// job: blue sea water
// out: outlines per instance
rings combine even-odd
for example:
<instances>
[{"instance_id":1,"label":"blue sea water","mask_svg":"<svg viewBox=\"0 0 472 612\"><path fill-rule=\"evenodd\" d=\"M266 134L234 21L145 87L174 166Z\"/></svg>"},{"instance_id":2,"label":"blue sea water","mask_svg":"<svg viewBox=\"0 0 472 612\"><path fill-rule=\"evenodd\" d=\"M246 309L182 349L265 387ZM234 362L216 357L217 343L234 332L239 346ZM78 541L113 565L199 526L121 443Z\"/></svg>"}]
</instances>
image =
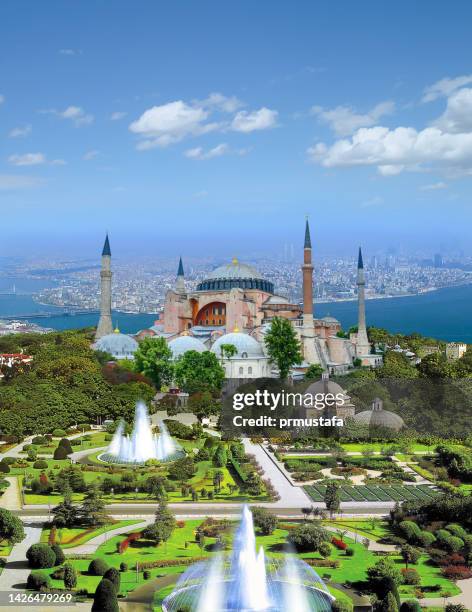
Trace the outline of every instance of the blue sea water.
<instances>
[{"instance_id":1,"label":"blue sea water","mask_svg":"<svg viewBox=\"0 0 472 612\"><path fill-rule=\"evenodd\" d=\"M458 287L447 288L415 296L370 300L366 302L367 321L368 325L385 328L393 332L407 333L418 332L424 335L443 340L472 343L472 284ZM96 325L98 316L94 313L65 316L59 308L37 304L30 295L20 295L0 295L0 317L30 314L52 313L50 317L32 316L28 320L42 326L62 330ZM352 301L316 304L314 310L316 318L330 315L339 319L344 330L357 323L357 303ZM152 325L158 315L153 314L133 314L114 312L112 321L123 333L134 333Z\"/></svg>"}]
</instances>

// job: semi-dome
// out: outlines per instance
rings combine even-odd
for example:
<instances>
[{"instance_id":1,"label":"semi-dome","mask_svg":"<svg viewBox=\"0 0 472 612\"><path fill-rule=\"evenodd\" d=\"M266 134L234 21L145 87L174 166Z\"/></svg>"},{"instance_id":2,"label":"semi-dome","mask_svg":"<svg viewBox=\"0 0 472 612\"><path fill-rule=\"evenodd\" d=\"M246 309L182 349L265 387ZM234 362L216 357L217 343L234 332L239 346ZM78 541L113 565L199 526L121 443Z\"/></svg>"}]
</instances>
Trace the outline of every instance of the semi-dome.
<instances>
[{"instance_id":1,"label":"semi-dome","mask_svg":"<svg viewBox=\"0 0 472 612\"><path fill-rule=\"evenodd\" d=\"M133 359L134 354L138 347L138 343L135 339L128 335L120 333L118 329L113 333L103 336L94 344L94 348L101 351L108 352L118 359Z\"/></svg>"},{"instance_id":2,"label":"semi-dome","mask_svg":"<svg viewBox=\"0 0 472 612\"><path fill-rule=\"evenodd\" d=\"M370 427L383 427L393 429L398 431L405 426L403 419L397 414L383 409L383 402L378 398L376 398L373 403L371 410L366 410L358 413L353 417L356 422L363 425L367 425Z\"/></svg>"},{"instance_id":3,"label":"semi-dome","mask_svg":"<svg viewBox=\"0 0 472 612\"><path fill-rule=\"evenodd\" d=\"M192 336L188 335L182 335L170 341L168 345L172 352L173 358L176 359L188 351L193 350L199 352L203 352L207 350L204 344L198 339Z\"/></svg>"},{"instance_id":4,"label":"semi-dome","mask_svg":"<svg viewBox=\"0 0 472 612\"><path fill-rule=\"evenodd\" d=\"M264 353L261 344L252 337L245 333L236 331L219 337L212 346L211 351L216 354L219 358L223 356L221 352L221 346L230 344L236 347L237 353L232 357L235 359L251 359L264 357Z\"/></svg>"},{"instance_id":5,"label":"semi-dome","mask_svg":"<svg viewBox=\"0 0 472 612\"><path fill-rule=\"evenodd\" d=\"M205 280L197 285L197 291L220 290L227 290L232 288L253 289L258 289L269 293L273 293L274 289L273 283L264 279L258 271L253 267L234 258L232 262L218 267L208 274Z\"/></svg>"},{"instance_id":6,"label":"semi-dome","mask_svg":"<svg viewBox=\"0 0 472 612\"><path fill-rule=\"evenodd\" d=\"M339 324L339 320L329 315L328 315L320 319L326 323L331 324Z\"/></svg>"}]
</instances>

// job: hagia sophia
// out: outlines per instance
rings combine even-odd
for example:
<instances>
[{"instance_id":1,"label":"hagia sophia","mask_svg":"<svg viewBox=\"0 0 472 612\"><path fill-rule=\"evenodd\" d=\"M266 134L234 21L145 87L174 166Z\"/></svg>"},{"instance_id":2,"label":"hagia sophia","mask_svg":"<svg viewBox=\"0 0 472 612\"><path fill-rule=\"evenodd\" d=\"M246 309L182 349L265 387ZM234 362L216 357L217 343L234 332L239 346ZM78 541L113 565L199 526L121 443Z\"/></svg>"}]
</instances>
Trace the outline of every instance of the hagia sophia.
<instances>
[{"instance_id":1,"label":"hagia sophia","mask_svg":"<svg viewBox=\"0 0 472 612\"><path fill-rule=\"evenodd\" d=\"M293 376L301 375L310 364L319 364L328 374L343 374L356 365L379 367L383 358L372 351L367 336L365 314L365 280L362 254L359 248L357 272L358 306L358 331L347 338L340 335L341 327L339 321L331 317L316 319L313 315L313 279L312 246L308 219L305 226L302 269L303 292L303 305L292 303L285 297L278 295L271 281L262 277L255 268L234 258L230 263L216 268L190 292L186 289L183 263L180 259L174 288L167 292L163 312L153 326L132 336L113 331L111 312L111 249L107 235L102 253L100 316L95 339L95 348L109 352L117 359L132 358L140 340L146 337L162 337L166 339L175 359L189 350L203 351L210 350L218 355L225 369L227 378L254 378L276 376L266 351L264 337L274 317L282 317L291 321L301 345L303 362L294 368ZM237 350L231 357L222 353L221 346L232 344Z\"/></svg>"}]
</instances>

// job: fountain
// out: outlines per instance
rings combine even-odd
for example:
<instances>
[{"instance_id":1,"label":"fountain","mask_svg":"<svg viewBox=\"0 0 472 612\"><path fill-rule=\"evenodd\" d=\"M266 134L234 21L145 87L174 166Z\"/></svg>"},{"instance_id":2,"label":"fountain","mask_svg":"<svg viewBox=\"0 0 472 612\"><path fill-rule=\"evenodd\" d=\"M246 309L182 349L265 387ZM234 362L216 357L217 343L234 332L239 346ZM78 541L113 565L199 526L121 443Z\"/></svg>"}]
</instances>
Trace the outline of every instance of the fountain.
<instances>
[{"instance_id":1,"label":"fountain","mask_svg":"<svg viewBox=\"0 0 472 612\"><path fill-rule=\"evenodd\" d=\"M151 459L159 460L163 462L178 459L186 454L170 435L164 423L159 421L160 435L153 434L146 405L142 402L138 402L136 406L134 425L131 435L125 435L123 422L119 423L112 440L106 452L98 456L100 460L113 463L134 464L142 464Z\"/></svg>"},{"instance_id":2,"label":"fountain","mask_svg":"<svg viewBox=\"0 0 472 612\"><path fill-rule=\"evenodd\" d=\"M267 558L262 547L257 551L252 515L248 507L244 506L241 521L235 535L232 552L227 555L218 552L211 560L197 563L192 566L182 575L172 593L166 597L162 603L162 611L167 612L177 612L182 609L191 612L285 612L292 609L298 612L330 612L334 598L314 569L302 560L293 555L288 554L281 557Z\"/></svg>"}]
</instances>

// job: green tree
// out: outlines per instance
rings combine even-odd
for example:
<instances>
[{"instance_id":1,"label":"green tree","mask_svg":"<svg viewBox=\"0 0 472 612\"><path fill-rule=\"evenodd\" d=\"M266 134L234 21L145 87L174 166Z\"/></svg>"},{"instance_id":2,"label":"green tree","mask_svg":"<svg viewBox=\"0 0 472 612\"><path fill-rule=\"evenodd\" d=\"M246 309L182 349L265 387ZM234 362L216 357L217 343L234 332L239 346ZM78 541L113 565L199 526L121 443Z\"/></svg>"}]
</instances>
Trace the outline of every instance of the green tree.
<instances>
[{"instance_id":1,"label":"green tree","mask_svg":"<svg viewBox=\"0 0 472 612\"><path fill-rule=\"evenodd\" d=\"M213 474L213 484L215 491L215 492L219 492L221 488L221 485L224 479L223 471L219 470L215 470Z\"/></svg>"},{"instance_id":2,"label":"green tree","mask_svg":"<svg viewBox=\"0 0 472 612\"><path fill-rule=\"evenodd\" d=\"M218 414L221 405L215 400L209 391L204 391L195 393L189 397L187 405L188 410L194 414L200 422L204 419L216 414Z\"/></svg>"},{"instance_id":3,"label":"green tree","mask_svg":"<svg viewBox=\"0 0 472 612\"><path fill-rule=\"evenodd\" d=\"M380 611L383 612L398 612L399 608L398 607L397 602L393 593L391 592L390 591L382 601L380 607Z\"/></svg>"},{"instance_id":4,"label":"green tree","mask_svg":"<svg viewBox=\"0 0 472 612\"><path fill-rule=\"evenodd\" d=\"M155 542L156 546L162 542L166 542L171 536L176 524L176 520L174 516L167 506L164 500L161 500L155 515L155 522L144 530L144 537Z\"/></svg>"},{"instance_id":5,"label":"green tree","mask_svg":"<svg viewBox=\"0 0 472 612\"><path fill-rule=\"evenodd\" d=\"M313 523L303 523L294 529L288 536L288 541L296 547L297 551L302 552L314 552L318 550L322 543L331 541L331 536L327 530Z\"/></svg>"},{"instance_id":6,"label":"green tree","mask_svg":"<svg viewBox=\"0 0 472 612\"><path fill-rule=\"evenodd\" d=\"M172 352L164 338L144 338L140 343L137 350L134 355L134 363L135 371L140 372L153 381L157 389L161 389L162 385L170 383L173 377L173 373Z\"/></svg>"},{"instance_id":7,"label":"green tree","mask_svg":"<svg viewBox=\"0 0 472 612\"><path fill-rule=\"evenodd\" d=\"M102 579L98 585L95 592L93 604L90 612L119 612L119 607L116 590L112 582L107 579Z\"/></svg>"},{"instance_id":8,"label":"green tree","mask_svg":"<svg viewBox=\"0 0 472 612\"><path fill-rule=\"evenodd\" d=\"M277 528L278 522L277 516L275 515L265 508L261 507L252 507L251 510L254 524L259 531L263 535L271 535L276 528Z\"/></svg>"},{"instance_id":9,"label":"green tree","mask_svg":"<svg viewBox=\"0 0 472 612\"><path fill-rule=\"evenodd\" d=\"M64 576L63 580L65 589L70 590L74 589L77 585L77 574L75 568L69 563L64 564Z\"/></svg>"},{"instance_id":10,"label":"green tree","mask_svg":"<svg viewBox=\"0 0 472 612\"><path fill-rule=\"evenodd\" d=\"M71 502L71 490L68 486L63 492L64 500L51 510L54 518L53 522L55 526L60 528L65 527L69 528L78 525L78 508Z\"/></svg>"},{"instance_id":11,"label":"green tree","mask_svg":"<svg viewBox=\"0 0 472 612\"><path fill-rule=\"evenodd\" d=\"M377 378L381 379L386 378L409 379L418 377L418 370L412 365L404 354L393 351L388 351L384 356L384 361L383 366L376 371Z\"/></svg>"},{"instance_id":12,"label":"green tree","mask_svg":"<svg viewBox=\"0 0 472 612\"><path fill-rule=\"evenodd\" d=\"M11 544L15 544L21 542L25 537L24 529L21 520L6 509L0 508L0 539L8 541Z\"/></svg>"},{"instance_id":13,"label":"green tree","mask_svg":"<svg viewBox=\"0 0 472 612\"><path fill-rule=\"evenodd\" d=\"M227 344L221 344L220 347L220 354L223 359L230 359L236 355L237 354L237 350L236 346L230 343L225 343Z\"/></svg>"},{"instance_id":14,"label":"green tree","mask_svg":"<svg viewBox=\"0 0 472 612\"><path fill-rule=\"evenodd\" d=\"M99 489L95 486L90 486L90 487L85 496L78 512L81 524L94 527L103 525L109 522L110 518L106 513L105 508L106 504L102 498Z\"/></svg>"},{"instance_id":15,"label":"green tree","mask_svg":"<svg viewBox=\"0 0 472 612\"><path fill-rule=\"evenodd\" d=\"M38 569L54 567L56 560L56 556L50 545L43 543L38 543L30 546L26 553L26 557L31 568Z\"/></svg>"},{"instance_id":16,"label":"green tree","mask_svg":"<svg viewBox=\"0 0 472 612\"><path fill-rule=\"evenodd\" d=\"M323 367L319 364L311 364L307 369L305 373L305 379L308 380L315 380L320 379L323 373Z\"/></svg>"},{"instance_id":17,"label":"green tree","mask_svg":"<svg viewBox=\"0 0 472 612\"><path fill-rule=\"evenodd\" d=\"M400 551L400 555L401 555L407 569L409 564L416 564L421 556L421 551L410 545L406 544L401 546Z\"/></svg>"},{"instance_id":18,"label":"green tree","mask_svg":"<svg viewBox=\"0 0 472 612\"><path fill-rule=\"evenodd\" d=\"M270 362L276 365L279 371L280 378L283 380L287 379L291 367L302 362L301 348L294 329L290 321L284 318L276 317L272 321L271 325L265 336L265 343L269 356Z\"/></svg>"},{"instance_id":19,"label":"green tree","mask_svg":"<svg viewBox=\"0 0 472 612\"><path fill-rule=\"evenodd\" d=\"M207 391L214 395L221 392L225 376L224 368L220 364L216 355L209 351L201 352L190 350L179 357L175 364L175 379L180 388L192 395L195 393Z\"/></svg>"},{"instance_id":20,"label":"green tree","mask_svg":"<svg viewBox=\"0 0 472 612\"><path fill-rule=\"evenodd\" d=\"M331 518L339 510L340 506L340 488L338 483L334 481L328 483L324 496L324 502L328 511L329 511Z\"/></svg>"}]
</instances>

